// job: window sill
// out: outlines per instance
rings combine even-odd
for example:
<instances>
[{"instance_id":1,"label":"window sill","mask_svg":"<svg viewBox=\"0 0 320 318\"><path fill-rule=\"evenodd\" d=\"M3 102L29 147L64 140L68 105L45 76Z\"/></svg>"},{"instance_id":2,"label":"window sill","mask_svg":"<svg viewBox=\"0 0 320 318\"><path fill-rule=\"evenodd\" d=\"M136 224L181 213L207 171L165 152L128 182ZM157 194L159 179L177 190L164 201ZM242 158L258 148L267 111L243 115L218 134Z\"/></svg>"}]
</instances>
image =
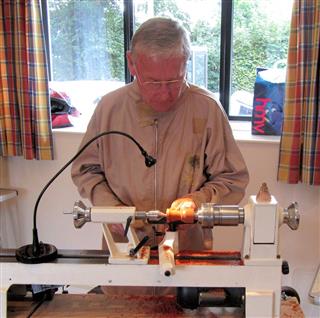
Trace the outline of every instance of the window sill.
<instances>
[{"instance_id":1,"label":"window sill","mask_svg":"<svg viewBox=\"0 0 320 318\"><path fill-rule=\"evenodd\" d=\"M251 135L251 122L235 121L230 121L230 123L233 133L235 139L239 142L261 143L265 143L280 144L280 136L271 136ZM86 130L87 123L77 123L76 127L69 127L65 128L53 129L53 133L56 134L63 133L67 133L84 134Z\"/></svg>"},{"instance_id":2,"label":"window sill","mask_svg":"<svg viewBox=\"0 0 320 318\"><path fill-rule=\"evenodd\" d=\"M251 122L235 121L230 121L230 123L233 133L235 140L240 142L261 143L266 143L279 144L280 142L280 136L260 135L253 135L251 132Z\"/></svg>"},{"instance_id":3,"label":"window sill","mask_svg":"<svg viewBox=\"0 0 320 318\"><path fill-rule=\"evenodd\" d=\"M86 126L78 125L73 127L59 128L54 128L53 130L53 134L66 133L84 134L86 131Z\"/></svg>"}]
</instances>

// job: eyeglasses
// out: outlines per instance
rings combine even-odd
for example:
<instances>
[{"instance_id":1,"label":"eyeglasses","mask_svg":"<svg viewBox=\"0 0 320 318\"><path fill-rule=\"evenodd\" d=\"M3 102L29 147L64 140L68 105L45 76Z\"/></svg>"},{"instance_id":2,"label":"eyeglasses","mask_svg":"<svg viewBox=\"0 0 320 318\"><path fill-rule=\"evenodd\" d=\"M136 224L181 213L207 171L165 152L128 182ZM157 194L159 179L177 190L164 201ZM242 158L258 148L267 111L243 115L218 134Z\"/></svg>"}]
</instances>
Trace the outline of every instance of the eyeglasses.
<instances>
[{"instance_id":1,"label":"eyeglasses","mask_svg":"<svg viewBox=\"0 0 320 318\"><path fill-rule=\"evenodd\" d=\"M161 88L164 84L165 86L166 87L170 89L175 89L180 88L180 87L185 81L185 76L182 78L173 80L163 81L142 81L136 67L136 77L140 84L141 85L151 90L154 90L161 89Z\"/></svg>"}]
</instances>

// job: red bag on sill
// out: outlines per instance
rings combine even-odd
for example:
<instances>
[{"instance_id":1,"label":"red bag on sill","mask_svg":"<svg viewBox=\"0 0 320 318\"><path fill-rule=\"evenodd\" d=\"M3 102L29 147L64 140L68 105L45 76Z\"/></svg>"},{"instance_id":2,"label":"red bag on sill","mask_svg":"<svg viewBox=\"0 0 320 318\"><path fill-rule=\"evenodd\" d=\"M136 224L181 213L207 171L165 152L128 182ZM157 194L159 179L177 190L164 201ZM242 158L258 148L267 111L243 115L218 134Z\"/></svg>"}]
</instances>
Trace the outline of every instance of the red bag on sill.
<instances>
[{"instance_id":1,"label":"red bag on sill","mask_svg":"<svg viewBox=\"0 0 320 318\"><path fill-rule=\"evenodd\" d=\"M57 91L50 88L50 96L51 110L52 128L60 128L73 127L72 121L70 117L79 117L81 114L75 107L71 106L71 101L69 97L66 93Z\"/></svg>"}]
</instances>

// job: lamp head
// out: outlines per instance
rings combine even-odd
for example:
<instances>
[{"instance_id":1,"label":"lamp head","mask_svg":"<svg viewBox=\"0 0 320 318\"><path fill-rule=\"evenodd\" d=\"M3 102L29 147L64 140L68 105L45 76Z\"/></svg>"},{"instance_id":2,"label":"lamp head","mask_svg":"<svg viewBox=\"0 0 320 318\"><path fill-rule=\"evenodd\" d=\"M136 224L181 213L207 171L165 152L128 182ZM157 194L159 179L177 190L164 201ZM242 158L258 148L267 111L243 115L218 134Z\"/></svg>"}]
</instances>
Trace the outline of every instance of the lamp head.
<instances>
[{"instance_id":1,"label":"lamp head","mask_svg":"<svg viewBox=\"0 0 320 318\"><path fill-rule=\"evenodd\" d=\"M156 165L156 159L151 156L147 154L145 156L145 165L148 167L150 167L154 165L155 163Z\"/></svg>"}]
</instances>

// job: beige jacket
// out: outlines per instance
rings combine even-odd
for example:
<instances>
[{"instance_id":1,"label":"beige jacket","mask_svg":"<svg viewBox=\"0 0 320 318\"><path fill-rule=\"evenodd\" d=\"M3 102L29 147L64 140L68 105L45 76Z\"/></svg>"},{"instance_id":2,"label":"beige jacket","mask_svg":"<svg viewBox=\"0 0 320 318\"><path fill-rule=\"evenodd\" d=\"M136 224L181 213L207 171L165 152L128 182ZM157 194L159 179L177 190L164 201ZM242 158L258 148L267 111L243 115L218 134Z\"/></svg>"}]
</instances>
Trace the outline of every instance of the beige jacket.
<instances>
[{"instance_id":1,"label":"beige jacket","mask_svg":"<svg viewBox=\"0 0 320 318\"><path fill-rule=\"evenodd\" d=\"M183 93L172 110L164 113L157 113L142 102L136 81L104 96L99 103L91 119L81 145L103 131L118 130L129 134L135 138L149 154L157 159L157 164L150 168L146 167L143 156L133 142L125 137L117 135L109 135L101 138L89 146L72 164L72 178L82 197L89 198L93 205L120 205L135 206L138 211L147 211L155 209L165 211L175 199L185 196L192 197L198 207L202 202L212 202L222 204L238 204L244 195L249 177L244 160L236 144L227 118L221 106L211 93L196 86L187 84ZM109 185L114 193L110 191Z\"/></svg>"}]
</instances>

